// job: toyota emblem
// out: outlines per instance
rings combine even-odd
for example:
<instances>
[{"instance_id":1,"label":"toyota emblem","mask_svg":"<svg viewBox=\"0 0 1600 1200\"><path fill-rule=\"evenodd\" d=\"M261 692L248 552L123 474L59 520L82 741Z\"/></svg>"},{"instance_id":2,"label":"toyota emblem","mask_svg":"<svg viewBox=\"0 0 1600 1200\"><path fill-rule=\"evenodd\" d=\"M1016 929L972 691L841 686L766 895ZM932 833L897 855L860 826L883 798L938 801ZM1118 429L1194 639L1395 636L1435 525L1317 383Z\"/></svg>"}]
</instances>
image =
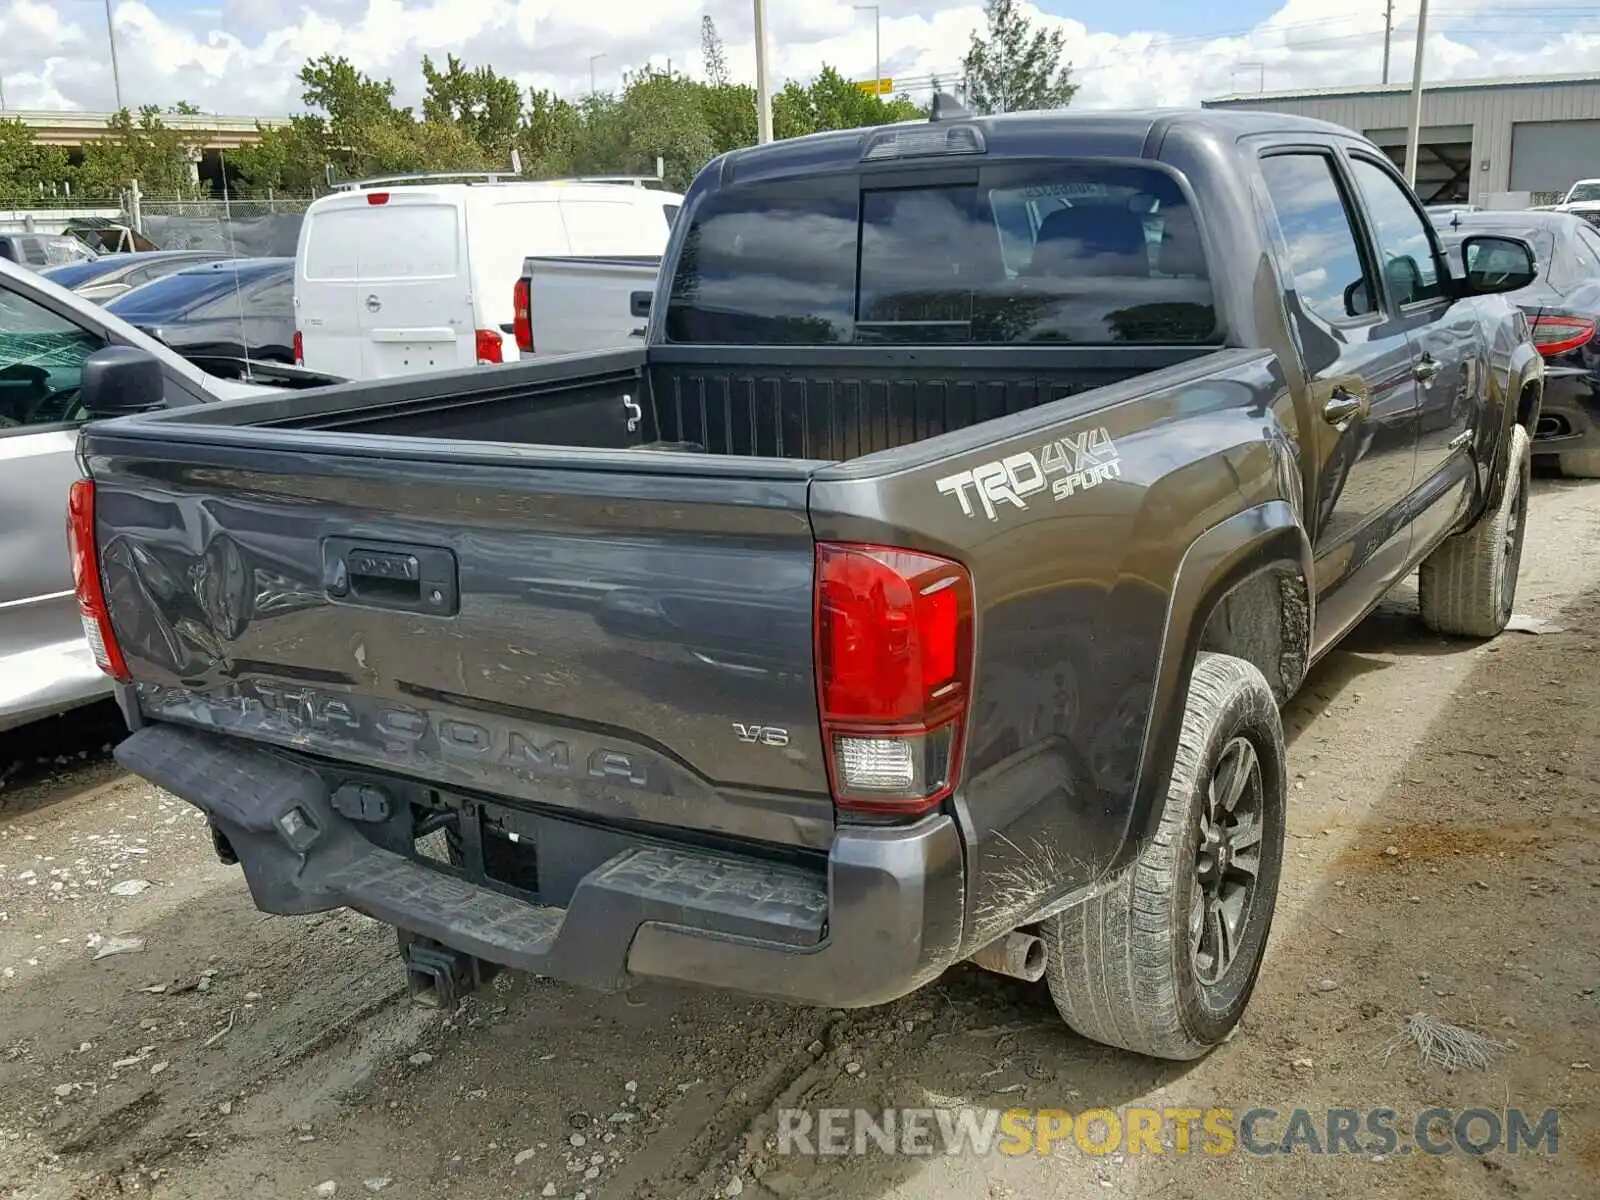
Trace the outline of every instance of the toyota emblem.
<instances>
[{"instance_id":1,"label":"toyota emblem","mask_svg":"<svg viewBox=\"0 0 1600 1200\"><path fill-rule=\"evenodd\" d=\"M369 312L375 313L381 310L382 305L380 299L375 295L369 295L366 299L365 304Z\"/></svg>"}]
</instances>

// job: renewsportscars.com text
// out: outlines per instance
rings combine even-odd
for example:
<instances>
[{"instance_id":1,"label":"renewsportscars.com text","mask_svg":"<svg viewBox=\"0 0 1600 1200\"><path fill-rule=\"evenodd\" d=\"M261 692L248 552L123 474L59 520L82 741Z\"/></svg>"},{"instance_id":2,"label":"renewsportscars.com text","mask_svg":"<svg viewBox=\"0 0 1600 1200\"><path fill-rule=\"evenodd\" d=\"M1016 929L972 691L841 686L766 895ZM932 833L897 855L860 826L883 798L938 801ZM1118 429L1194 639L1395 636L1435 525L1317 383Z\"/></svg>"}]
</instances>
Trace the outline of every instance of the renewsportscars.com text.
<instances>
[{"instance_id":1,"label":"renewsportscars.com text","mask_svg":"<svg viewBox=\"0 0 1600 1200\"><path fill-rule=\"evenodd\" d=\"M1318 1155L1388 1156L1510 1153L1558 1153L1560 1116L1553 1108L1534 1114L1518 1108L1425 1109L1408 1118L1391 1108L1159 1108L1088 1109L1076 1113L1063 1109L990 1108L935 1108L779 1110L778 1153L808 1156L866 1154L943 1155L1019 1155L1075 1152L1090 1155Z\"/></svg>"}]
</instances>

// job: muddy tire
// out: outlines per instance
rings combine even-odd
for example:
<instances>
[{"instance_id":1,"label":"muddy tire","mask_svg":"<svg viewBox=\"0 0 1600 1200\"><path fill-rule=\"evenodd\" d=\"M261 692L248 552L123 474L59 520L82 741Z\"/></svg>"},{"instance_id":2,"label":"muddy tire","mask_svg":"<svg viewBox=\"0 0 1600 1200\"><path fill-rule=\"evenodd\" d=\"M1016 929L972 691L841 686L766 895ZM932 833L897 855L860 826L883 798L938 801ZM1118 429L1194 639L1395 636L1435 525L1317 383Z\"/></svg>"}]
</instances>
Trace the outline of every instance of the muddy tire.
<instances>
[{"instance_id":1,"label":"muddy tire","mask_svg":"<svg viewBox=\"0 0 1600 1200\"><path fill-rule=\"evenodd\" d=\"M1225 1039L1243 1013L1253 990L1269 934L1282 865L1287 783L1283 728L1271 689L1257 667L1233 656L1200 653L1193 669L1172 775L1156 833L1132 863L1087 900L1040 924L1048 955L1047 979L1052 998L1066 1023L1086 1038L1156 1058L1186 1060L1202 1056Z\"/></svg>"},{"instance_id":2,"label":"muddy tire","mask_svg":"<svg viewBox=\"0 0 1600 1200\"><path fill-rule=\"evenodd\" d=\"M1501 633L1512 614L1524 542L1531 477L1531 450L1528 432L1521 425L1513 427L1505 483L1498 503L1468 529L1447 539L1421 563L1418 585L1419 604L1423 623L1432 631L1453 636L1489 638Z\"/></svg>"},{"instance_id":3,"label":"muddy tire","mask_svg":"<svg viewBox=\"0 0 1600 1200\"><path fill-rule=\"evenodd\" d=\"M1572 451L1556 455L1561 474L1568 477L1587 479L1600 479L1600 451Z\"/></svg>"}]
</instances>

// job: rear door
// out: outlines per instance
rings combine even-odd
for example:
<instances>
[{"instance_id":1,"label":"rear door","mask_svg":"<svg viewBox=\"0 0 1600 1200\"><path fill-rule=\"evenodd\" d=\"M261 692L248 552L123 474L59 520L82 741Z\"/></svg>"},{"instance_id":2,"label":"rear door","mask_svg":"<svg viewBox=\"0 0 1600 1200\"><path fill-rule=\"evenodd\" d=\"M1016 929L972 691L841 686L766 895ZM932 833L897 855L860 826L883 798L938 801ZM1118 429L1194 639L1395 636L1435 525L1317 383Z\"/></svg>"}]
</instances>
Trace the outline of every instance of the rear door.
<instances>
[{"instance_id":1,"label":"rear door","mask_svg":"<svg viewBox=\"0 0 1600 1200\"><path fill-rule=\"evenodd\" d=\"M477 363L464 205L458 197L423 188L400 188L388 193L366 192L363 197L369 219L358 240L359 274L357 317L363 336L362 377L377 378L470 366ZM387 202L373 203L379 195L387 195Z\"/></svg>"},{"instance_id":2,"label":"rear door","mask_svg":"<svg viewBox=\"0 0 1600 1200\"><path fill-rule=\"evenodd\" d=\"M1413 384L1418 412L1417 448L1413 487L1422 491L1415 507L1426 514L1423 536L1428 538L1455 524L1455 517L1470 498L1472 487L1471 439L1484 382L1476 377L1483 349L1478 302L1452 298L1449 268L1439 248L1436 234L1417 200L1392 166L1372 152L1352 151L1347 160L1383 265L1384 307L1388 319L1405 332L1414 350Z\"/></svg>"},{"instance_id":3,"label":"rear door","mask_svg":"<svg viewBox=\"0 0 1600 1200\"><path fill-rule=\"evenodd\" d=\"M472 365L476 361L470 283L467 269L466 224L460 197L439 189L406 186L389 191L353 191L319 203L307 217L297 257L296 309L308 368L353 378L376 378Z\"/></svg>"},{"instance_id":4,"label":"rear door","mask_svg":"<svg viewBox=\"0 0 1600 1200\"><path fill-rule=\"evenodd\" d=\"M1410 531L1402 512L1413 483L1417 412L1413 349L1404 329L1376 306L1376 263L1333 146L1273 146L1260 162L1266 193L1276 219L1281 276L1293 287L1287 300L1300 345L1316 417L1305 451L1318 470L1314 512L1310 514L1320 599L1329 598L1366 566L1374 577L1393 579L1409 553ZM1340 630L1342 605L1334 604L1317 632ZM1360 589L1344 589L1351 617L1367 606Z\"/></svg>"}]
</instances>

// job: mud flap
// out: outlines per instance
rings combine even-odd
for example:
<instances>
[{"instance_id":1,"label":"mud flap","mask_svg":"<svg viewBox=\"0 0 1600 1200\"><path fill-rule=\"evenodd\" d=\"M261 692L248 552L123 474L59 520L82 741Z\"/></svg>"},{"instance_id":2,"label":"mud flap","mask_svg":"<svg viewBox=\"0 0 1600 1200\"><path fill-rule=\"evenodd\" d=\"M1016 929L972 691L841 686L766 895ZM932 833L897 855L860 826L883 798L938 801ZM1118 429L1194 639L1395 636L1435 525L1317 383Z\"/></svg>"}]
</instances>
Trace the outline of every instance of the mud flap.
<instances>
[{"instance_id":1,"label":"mud flap","mask_svg":"<svg viewBox=\"0 0 1600 1200\"><path fill-rule=\"evenodd\" d=\"M451 1009L466 995L489 982L500 970L499 966L460 952L407 930L399 929L397 933L400 953L406 970L408 994L413 1003L430 1008Z\"/></svg>"}]
</instances>

